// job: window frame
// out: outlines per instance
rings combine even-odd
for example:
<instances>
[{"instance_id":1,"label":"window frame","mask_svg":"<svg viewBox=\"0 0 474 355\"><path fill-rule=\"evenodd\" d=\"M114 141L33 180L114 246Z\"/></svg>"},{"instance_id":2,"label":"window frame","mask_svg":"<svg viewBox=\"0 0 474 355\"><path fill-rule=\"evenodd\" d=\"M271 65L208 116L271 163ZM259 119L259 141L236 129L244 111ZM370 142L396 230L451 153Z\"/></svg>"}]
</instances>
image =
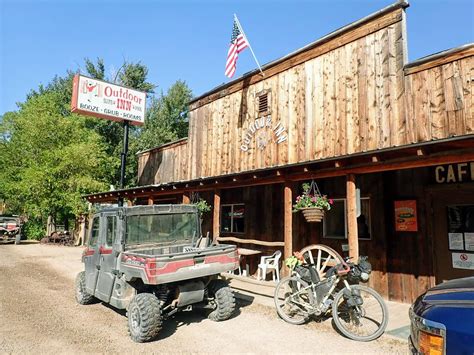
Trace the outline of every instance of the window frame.
<instances>
[{"instance_id":1,"label":"window frame","mask_svg":"<svg viewBox=\"0 0 474 355\"><path fill-rule=\"evenodd\" d=\"M233 203L231 204L221 204L220 209L220 233L229 234L233 234L244 235L245 233L245 203ZM234 210L234 206L243 206L244 208L244 217L243 215L244 223L244 231L242 232L235 232L232 230L233 228L233 222L234 218L233 216ZM226 231L222 230L223 223L222 222L224 215L222 211L224 207L228 207L230 206L231 208L231 215L232 213L231 219L231 231Z\"/></svg>"},{"instance_id":2,"label":"window frame","mask_svg":"<svg viewBox=\"0 0 474 355\"><path fill-rule=\"evenodd\" d=\"M106 215L104 216L105 220L105 237L104 244L109 247L112 247L114 243L117 233L117 227L118 225L117 220L117 216L115 215ZM109 245L108 234L108 221L110 217L114 222L114 229L112 235L112 240L110 244Z\"/></svg>"},{"instance_id":3,"label":"window frame","mask_svg":"<svg viewBox=\"0 0 474 355\"><path fill-rule=\"evenodd\" d=\"M344 236L327 236L326 233L327 223L326 225L326 212L323 221L323 238L329 239L342 240L347 240L347 198L333 198L334 201L344 201L344 232L345 230ZM370 223L368 223L369 234L369 238L363 237L358 236L358 240L367 241L372 240L372 231L371 204L371 200L370 196L360 198L362 205L362 200L368 200L369 204L368 215L368 219ZM327 213L331 213L330 211Z\"/></svg>"},{"instance_id":4,"label":"window frame","mask_svg":"<svg viewBox=\"0 0 474 355\"><path fill-rule=\"evenodd\" d=\"M88 247L96 248L99 244L100 237L101 223L101 216L99 215L94 217L93 218L91 224L90 237L89 235ZM94 223L97 219L99 225L97 229L97 233L98 233L94 244L92 243L93 239L94 227Z\"/></svg>"}]
</instances>

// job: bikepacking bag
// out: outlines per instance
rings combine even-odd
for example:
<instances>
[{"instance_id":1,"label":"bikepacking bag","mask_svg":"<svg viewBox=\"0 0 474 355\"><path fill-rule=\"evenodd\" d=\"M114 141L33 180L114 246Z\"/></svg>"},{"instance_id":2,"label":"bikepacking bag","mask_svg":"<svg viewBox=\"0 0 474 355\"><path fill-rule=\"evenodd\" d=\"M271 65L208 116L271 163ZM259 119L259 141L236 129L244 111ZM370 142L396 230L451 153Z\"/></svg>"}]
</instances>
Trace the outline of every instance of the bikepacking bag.
<instances>
[{"instance_id":1,"label":"bikepacking bag","mask_svg":"<svg viewBox=\"0 0 474 355\"><path fill-rule=\"evenodd\" d=\"M343 294L343 296L347 303L350 307L362 305L363 304L363 300L361 296L359 291L355 289L350 290L346 289L344 289Z\"/></svg>"},{"instance_id":2,"label":"bikepacking bag","mask_svg":"<svg viewBox=\"0 0 474 355\"><path fill-rule=\"evenodd\" d=\"M315 265L310 265L307 264L303 265L299 265L295 267L295 272L299 275L302 280L308 283L317 283L321 280L320 279L319 275L314 266Z\"/></svg>"}]
</instances>

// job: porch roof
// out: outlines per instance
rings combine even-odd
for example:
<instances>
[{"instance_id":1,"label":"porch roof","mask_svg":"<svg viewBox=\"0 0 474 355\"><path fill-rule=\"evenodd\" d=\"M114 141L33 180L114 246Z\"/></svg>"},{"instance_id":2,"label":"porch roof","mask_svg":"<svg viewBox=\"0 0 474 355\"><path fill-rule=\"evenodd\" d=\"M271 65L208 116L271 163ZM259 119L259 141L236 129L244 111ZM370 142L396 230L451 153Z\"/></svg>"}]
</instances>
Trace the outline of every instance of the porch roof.
<instances>
[{"instance_id":1,"label":"porch roof","mask_svg":"<svg viewBox=\"0 0 474 355\"><path fill-rule=\"evenodd\" d=\"M456 137L442 140L419 143L401 147L395 147L330 158L287 165L280 167L270 167L237 173L157 184L139 186L112 191L106 191L82 196L91 202L108 202L122 197L130 199L153 196L173 195L189 191L200 191L281 183L288 181L295 181L342 176L349 174L363 174L455 163L470 161L474 161L474 134L466 136Z\"/></svg>"}]
</instances>

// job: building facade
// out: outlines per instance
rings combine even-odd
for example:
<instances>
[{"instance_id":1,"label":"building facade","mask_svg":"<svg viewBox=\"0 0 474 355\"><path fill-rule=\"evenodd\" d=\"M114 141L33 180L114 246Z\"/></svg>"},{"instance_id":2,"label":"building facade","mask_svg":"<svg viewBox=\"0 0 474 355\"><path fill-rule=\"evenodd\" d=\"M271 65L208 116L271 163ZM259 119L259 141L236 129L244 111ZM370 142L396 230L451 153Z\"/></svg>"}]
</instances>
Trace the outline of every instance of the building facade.
<instances>
[{"instance_id":1,"label":"building facade","mask_svg":"<svg viewBox=\"0 0 474 355\"><path fill-rule=\"evenodd\" d=\"M234 238L240 246L246 246L242 239L261 242L254 246L267 255L278 249L283 251L285 257L310 244L327 244L342 254L342 245L348 244L350 256L367 255L373 266L372 286L388 299L409 302L428 288L443 280L474 274L474 47L471 44L407 63L405 13L408 3L397 3L336 31L305 47L263 67L263 74L255 71L196 98L190 104L189 137L140 153L138 173L139 187L88 195L90 202L114 201L120 195L134 204L190 203L198 196L213 205L213 211L203 218L203 232L216 237ZM335 200L332 210L326 213L322 223L307 223L301 213L292 213L295 198L301 191L301 183L315 181L322 192ZM257 258L250 258L250 273L256 272Z\"/></svg>"}]
</instances>

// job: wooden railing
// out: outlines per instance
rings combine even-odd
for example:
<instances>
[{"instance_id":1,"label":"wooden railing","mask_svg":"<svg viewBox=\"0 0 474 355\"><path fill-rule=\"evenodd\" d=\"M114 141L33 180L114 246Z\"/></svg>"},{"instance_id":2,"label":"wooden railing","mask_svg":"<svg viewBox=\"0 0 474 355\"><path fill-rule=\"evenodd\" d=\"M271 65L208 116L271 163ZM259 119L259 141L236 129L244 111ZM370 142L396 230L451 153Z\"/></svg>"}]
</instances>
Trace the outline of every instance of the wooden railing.
<instances>
[{"instance_id":1,"label":"wooden railing","mask_svg":"<svg viewBox=\"0 0 474 355\"><path fill-rule=\"evenodd\" d=\"M271 242L263 241L252 239L246 239L234 237L224 237L218 236L215 238L217 243L222 242L230 242L248 244L273 247L284 247L286 243L282 242Z\"/></svg>"}]
</instances>

